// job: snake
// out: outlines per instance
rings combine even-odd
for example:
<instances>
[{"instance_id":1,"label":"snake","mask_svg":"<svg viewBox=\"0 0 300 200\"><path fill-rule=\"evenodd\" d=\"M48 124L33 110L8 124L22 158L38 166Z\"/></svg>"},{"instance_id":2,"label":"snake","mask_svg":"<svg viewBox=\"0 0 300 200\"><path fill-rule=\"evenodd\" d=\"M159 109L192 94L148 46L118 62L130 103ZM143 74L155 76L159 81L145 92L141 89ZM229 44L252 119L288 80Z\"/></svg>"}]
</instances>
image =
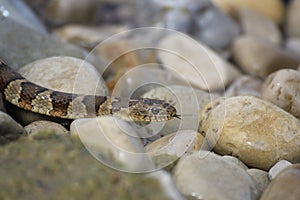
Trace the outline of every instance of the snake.
<instances>
[{"instance_id":1,"label":"snake","mask_svg":"<svg viewBox=\"0 0 300 200\"><path fill-rule=\"evenodd\" d=\"M6 102L25 110L40 114L58 118L72 119L89 118L108 115L117 117L128 121L145 122L158 122L170 120L176 118L180 118L176 111L176 108L164 100L145 98L127 98L107 96L88 95L68 93L52 90L34 83L28 80L21 75L10 68L4 61L0 60L0 92Z\"/></svg>"}]
</instances>

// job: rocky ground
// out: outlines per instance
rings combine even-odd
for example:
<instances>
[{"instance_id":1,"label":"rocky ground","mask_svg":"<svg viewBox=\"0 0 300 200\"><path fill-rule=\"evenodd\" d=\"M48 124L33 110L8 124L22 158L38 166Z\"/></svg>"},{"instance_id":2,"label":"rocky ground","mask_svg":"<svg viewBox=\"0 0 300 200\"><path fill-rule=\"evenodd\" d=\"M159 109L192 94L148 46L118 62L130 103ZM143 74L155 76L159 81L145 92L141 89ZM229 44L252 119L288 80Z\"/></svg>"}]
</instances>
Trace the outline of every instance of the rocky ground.
<instances>
[{"instance_id":1,"label":"rocky ground","mask_svg":"<svg viewBox=\"0 0 300 200\"><path fill-rule=\"evenodd\" d=\"M276 199L300 199L299 185L300 181L300 37L300 0L287 1L273 0L256 1L250 0L188 0L184 1L128 0L50 0L46 1L34 0L14 1L4 0L0 4L0 58L30 81L53 90L79 94L107 95L127 97L144 97L165 100L176 108L181 117L164 122L143 123L127 122L112 116L103 116L91 119L68 120L48 117L19 109L5 101L4 94L0 99L0 199L85 199L231 199L271 200Z\"/></svg>"}]
</instances>

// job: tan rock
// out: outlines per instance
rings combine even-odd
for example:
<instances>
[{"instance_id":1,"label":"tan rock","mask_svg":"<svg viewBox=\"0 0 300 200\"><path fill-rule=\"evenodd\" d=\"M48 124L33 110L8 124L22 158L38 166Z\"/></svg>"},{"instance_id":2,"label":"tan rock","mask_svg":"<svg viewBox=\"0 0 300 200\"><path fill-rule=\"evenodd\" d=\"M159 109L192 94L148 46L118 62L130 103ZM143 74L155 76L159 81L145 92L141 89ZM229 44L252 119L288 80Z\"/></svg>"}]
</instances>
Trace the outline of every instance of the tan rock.
<instances>
[{"instance_id":1,"label":"tan rock","mask_svg":"<svg viewBox=\"0 0 300 200\"><path fill-rule=\"evenodd\" d=\"M263 99L273 103L298 118L300 118L300 72L296 70L288 69L284 69L273 73L265 80L262 91L262 95Z\"/></svg>"},{"instance_id":2,"label":"tan rock","mask_svg":"<svg viewBox=\"0 0 300 200\"><path fill-rule=\"evenodd\" d=\"M44 137L41 135L46 134L51 134L64 135L68 135L69 132L61 125L57 123L49 121L35 121L24 127L24 128L29 135L29 137L33 138L37 136L38 137Z\"/></svg>"},{"instance_id":3,"label":"tan rock","mask_svg":"<svg viewBox=\"0 0 300 200\"><path fill-rule=\"evenodd\" d=\"M238 16L242 26L244 33L244 34L255 37L272 42L276 45L280 45L282 40L281 32L280 31L278 26L271 20L265 16L259 13L254 10L244 7L238 9Z\"/></svg>"},{"instance_id":4,"label":"tan rock","mask_svg":"<svg viewBox=\"0 0 300 200\"><path fill-rule=\"evenodd\" d=\"M299 26L300 14L300 2L297 0L292 0L289 5L287 11L287 19L286 24L287 32L289 36L300 37L300 30Z\"/></svg>"},{"instance_id":5,"label":"tan rock","mask_svg":"<svg viewBox=\"0 0 300 200\"><path fill-rule=\"evenodd\" d=\"M127 29L123 26L111 25L107 25L100 27L83 25L75 24L69 24L54 30L52 33L56 35L61 39L68 42L75 44L84 48L91 49L93 48L101 42L114 35L120 32L126 31Z\"/></svg>"},{"instance_id":6,"label":"tan rock","mask_svg":"<svg viewBox=\"0 0 300 200\"><path fill-rule=\"evenodd\" d=\"M223 59L213 51L204 45L192 39L182 35L178 34L171 34L162 39L158 46L160 50L158 53L158 57L165 66L170 68L172 71L176 72L179 77L190 82L194 86L199 89L211 91L216 90L221 90L233 80L240 76L240 72L232 65Z\"/></svg>"},{"instance_id":7,"label":"tan rock","mask_svg":"<svg viewBox=\"0 0 300 200\"><path fill-rule=\"evenodd\" d=\"M212 0L215 4L226 12L232 15L234 15L235 11L242 7L245 7L250 8L268 17L274 21L274 22L279 23L281 22L284 14L284 7L281 1L279 0L266 0L262 1L244 0Z\"/></svg>"},{"instance_id":8,"label":"tan rock","mask_svg":"<svg viewBox=\"0 0 300 200\"><path fill-rule=\"evenodd\" d=\"M54 90L71 93L85 94L104 95L108 95L109 93L105 83L100 74L96 71L95 67L86 61L74 57L58 56L38 60L34 62L30 63L19 69L19 73L29 80L37 84L48 88Z\"/></svg>"},{"instance_id":9,"label":"tan rock","mask_svg":"<svg viewBox=\"0 0 300 200\"><path fill-rule=\"evenodd\" d=\"M243 162L249 166L265 170L267 170L280 160L285 159L291 162L296 162L300 161L300 131L299 120L275 105L252 96L241 96L237 97L232 97L225 100L217 100L207 105L202 111L200 115L201 121L201 130L206 136L210 144L217 153L224 155L230 155L237 156Z\"/></svg>"},{"instance_id":10,"label":"tan rock","mask_svg":"<svg viewBox=\"0 0 300 200\"><path fill-rule=\"evenodd\" d=\"M235 40L233 47L233 55L235 60L240 67L245 71L250 74L258 76L264 78L273 72L279 69L286 68L297 68L300 62L286 52L282 50L277 46L271 43L261 39L248 36L244 36Z\"/></svg>"},{"instance_id":11,"label":"tan rock","mask_svg":"<svg viewBox=\"0 0 300 200\"><path fill-rule=\"evenodd\" d=\"M108 80L108 86L111 92L113 90L115 85L124 74L131 69L149 63L156 63L156 59L155 50L147 48L149 45L140 40L123 38L127 34L123 35L123 34L119 37L114 37L107 40L102 43L96 47L93 52L105 61L106 67L105 71L103 71L103 77Z\"/></svg>"},{"instance_id":12,"label":"tan rock","mask_svg":"<svg viewBox=\"0 0 300 200\"><path fill-rule=\"evenodd\" d=\"M264 192L261 198L261 200L283 200L281 199L290 200L295 200L300 199L300 192L299 188L300 182L300 164L296 164L289 167L288 167L279 174L268 186Z\"/></svg>"}]
</instances>

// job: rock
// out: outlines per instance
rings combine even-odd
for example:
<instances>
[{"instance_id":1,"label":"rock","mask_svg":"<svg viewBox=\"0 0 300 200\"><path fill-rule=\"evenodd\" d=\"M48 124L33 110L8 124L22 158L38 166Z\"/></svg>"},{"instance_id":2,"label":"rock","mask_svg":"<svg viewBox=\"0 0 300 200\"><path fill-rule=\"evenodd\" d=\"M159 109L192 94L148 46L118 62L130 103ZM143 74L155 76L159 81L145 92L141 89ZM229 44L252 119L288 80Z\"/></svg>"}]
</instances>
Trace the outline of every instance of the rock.
<instances>
[{"instance_id":1,"label":"rock","mask_svg":"<svg viewBox=\"0 0 300 200\"><path fill-rule=\"evenodd\" d=\"M64 26L54 30L52 33L57 36L61 39L67 42L72 43L83 48L90 50L108 38L120 32L127 31L127 29L125 26L115 25L108 25L100 26L100 27L75 24L68 24Z\"/></svg>"},{"instance_id":2,"label":"rock","mask_svg":"<svg viewBox=\"0 0 300 200\"><path fill-rule=\"evenodd\" d=\"M212 48L218 50L229 47L234 38L238 36L240 29L237 23L228 16L215 7L209 0L205 0L169 1L164 1L151 0L147 1L143 1L137 2L138 10L137 14L138 14L137 20L139 27L157 27L166 28L189 34Z\"/></svg>"},{"instance_id":3,"label":"rock","mask_svg":"<svg viewBox=\"0 0 300 200\"><path fill-rule=\"evenodd\" d=\"M22 126L12 119L9 115L5 113L0 111L0 144L2 145L7 143L20 137L21 135L26 134L26 132Z\"/></svg>"},{"instance_id":4,"label":"rock","mask_svg":"<svg viewBox=\"0 0 300 200\"><path fill-rule=\"evenodd\" d=\"M1 181L0 179L1 195L1 199L18 199L22 198L29 199L70 199L82 199L88 196L92 199L96 199L100 197L104 199L111 199L112 197L118 199L169 199L159 182L153 178L141 175L124 173L111 169L97 162L82 145L81 141L74 137L55 135L55 137L50 137L46 140L34 140L23 137L22 139L0 148L0 162L1 166L0 171Z\"/></svg>"},{"instance_id":5,"label":"rock","mask_svg":"<svg viewBox=\"0 0 300 200\"><path fill-rule=\"evenodd\" d=\"M170 71L176 72L176 75L185 80L187 80L194 86L203 90L213 91L214 90L222 90L230 82L240 76L240 72L233 66L224 60L211 50L204 45L196 42L190 38L179 34L171 34L166 37L162 40L158 46L158 48L163 50L158 52L158 57L164 65L170 68Z\"/></svg>"},{"instance_id":6,"label":"rock","mask_svg":"<svg viewBox=\"0 0 300 200\"><path fill-rule=\"evenodd\" d=\"M253 168L252 169L248 169L247 172L252 178L255 184L258 191L258 196L262 196L261 195L270 182L269 174L265 171Z\"/></svg>"},{"instance_id":7,"label":"rock","mask_svg":"<svg viewBox=\"0 0 300 200\"><path fill-rule=\"evenodd\" d=\"M119 0L113 1L100 1L88 0L84 1L78 0L53 0L44 4L43 8L44 12L44 16L50 24L54 26L69 23L76 23L85 24L89 23L96 24L109 24L116 23L120 24L131 23L134 19L135 7L132 0L120 1Z\"/></svg>"},{"instance_id":8,"label":"rock","mask_svg":"<svg viewBox=\"0 0 300 200\"><path fill-rule=\"evenodd\" d=\"M225 155L221 157L223 158L223 159L229 162L233 163L237 165L242 169L247 170L248 168L246 165L237 158L232 156Z\"/></svg>"},{"instance_id":9,"label":"rock","mask_svg":"<svg viewBox=\"0 0 300 200\"><path fill-rule=\"evenodd\" d=\"M263 39L273 43L274 44L280 46L282 39L281 33L278 26L275 23L265 16L251 9L244 7L242 7L238 9L238 14L240 22L241 22L244 33L246 35Z\"/></svg>"},{"instance_id":10,"label":"rock","mask_svg":"<svg viewBox=\"0 0 300 200\"><path fill-rule=\"evenodd\" d=\"M265 170L270 169L277 161L284 159L293 163L300 161L300 131L299 120L273 104L251 96L240 96L238 97L232 97L225 100L217 100L206 105L202 110L200 117L201 122L200 127L203 133L214 151L222 155L232 155L237 157L248 166Z\"/></svg>"},{"instance_id":11,"label":"rock","mask_svg":"<svg viewBox=\"0 0 300 200\"><path fill-rule=\"evenodd\" d=\"M171 174L163 170L158 170L160 171L155 171L148 174L147 173L147 177L153 178L160 182L161 186L163 190L169 198L169 199L184 200L186 200L185 199L176 187L172 177Z\"/></svg>"},{"instance_id":12,"label":"rock","mask_svg":"<svg viewBox=\"0 0 300 200\"><path fill-rule=\"evenodd\" d=\"M47 34L47 31L43 24L40 21L30 9L23 1L15 1L3 0L2 2L1 0L0 20L0 22L3 15L3 18L9 18L18 23L30 28L43 34Z\"/></svg>"},{"instance_id":13,"label":"rock","mask_svg":"<svg viewBox=\"0 0 300 200\"><path fill-rule=\"evenodd\" d=\"M298 23L300 19L300 13L299 15L300 7L300 2L297 0L292 0L288 6L287 13L286 27L286 31L288 35L288 36L295 37L300 37L300 32L299 23Z\"/></svg>"},{"instance_id":14,"label":"rock","mask_svg":"<svg viewBox=\"0 0 300 200\"><path fill-rule=\"evenodd\" d=\"M245 170L242 169L235 164L226 161L221 157L210 152L202 151L198 152L194 152L193 154L182 157L179 161L174 170L174 180L179 190L185 195L198 199L220 199L224 200L247 199L256 199L257 193L254 183Z\"/></svg>"},{"instance_id":15,"label":"rock","mask_svg":"<svg viewBox=\"0 0 300 200\"><path fill-rule=\"evenodd\" d=\"M300 119L300 95L299 91L300 81L300 72L296 70L288 69L284 69L273 73L265 80L262 91L262 95L263 99L269 101Z\"/></svg>"},{"instance_id":16,"label":"rock","mask_svg":"<svg viewBox=\"0 0 300 200\"><path fill-rule=\"evenodd\" d=\"M84 94L103 95L108 95L109 93L105 83L100 74L96 70L94 66L84 60L73 57L59 56L57 57L51 57L43 59L38 60L34 62L28 64L19 69L19 73L27 79L37 84L48 88L54 90L70 93Z\"/></svg>"},{"instance_id":17,"label":"rock","mask_svg":"<svg viewBox=\"0 0 300 200\"><path fill-rule=\"evenodd\" d=\"M244 75L239 78L233 81L230 85L226 91L226 96L229 97L235 96L248 95L260 97L261 95L261 91L263 83L263 81L253 76L245 75Z\"/></svg>"},{"instance_id":18,"label":"rock","mask_svg":"<svg viewBox=\"0 0 300 200\"><path fill-rule=\"evenodd\" d=\"M249 0L213 0L214 3L223 10L228 13L232 15L234 15L238 9L242 7L246 7L254 10L268 17L278 24L281 22L284 16L284 7L283 3L279 0L265 0L262 2L255 1Z\"/></svg>"},{"instance_id":19,"label":"rock","mask_svg":"<svg viewBox=\"0 0 300 200\"><path fill-rule=\"evenodd\" d=\"M111 92L115 86L115 85L124 74L129 71L134 71L139 67L149 63L156 63L156 55L154 49L147 48L148 44L140 40L123 38L126 34L126 32L119 35L110 38L99 45L92 51L97 55L104 61L106 66L105 70L101 72L106 80L108 80L108 86Z\"/></svg>"},{"instance_id":20,"label":"rock","mask_svg":"<svg viewBox=\"0 0 300 200\"><path fill-rule=\"evenodd\" d=\"M199 40L213 49L220 50L228 47L232 42L240 33L240 28L236 22L231 18L227 15L214 6L209 0L204 0L200 1L196 0L187 0L187 6L190 12L193 17L193 21L192 34L195 38Z\"/></svg>"},{"instance_id":21,"label":"rock","mask_svg":"<svg viewBox=\"0 0 300 200\"><path fill-rule=\"evenodd\" d=\"M160 167L165 167L173 163L185 153L191 153L191 152L200 150L204 137L201 134L191 130L183 130L163 137L147 145L145 151L151 156L155 163L157 167L162 168Z\"/></svg>"},{"instance_id":22,"label":"rock","mask_svg":"<svg viewBox=\"0 0 300 200\"><path fill-rule=\"evenodd\" d=\"M40 137L42 138L45 136L53 134L62 135L68 135L68 131L62 126L60 124L49 121L35 121L24 127L24 128L29 135L30 138L32 138L36 139L36 137Z\"/></svg>"},{"instance_id":23,"label":"rock","mask_svg":"<svg viewBox=\"0 0 300 200\"><path fill-rule=\"evenodd\" d=\"M0 92L0 111L2 112L6 112L6 107L5 109L3 96Z\"/></svg>"},{"instance_id":24,"label":"rock","mask_svg":"<svg viewBox=\"0 0 300 200\"><path fill-rule=\"evenodd\" d=\"M176 108L177 112L180 116L181 120L176 119L165 122L164 128L159 129L155 126L146 127L147 129L147 141L153 141L162 136L176 132L180 130L191 130L198 131L199 119L199 113L204 106L209 102L215 99L219 98L219 95L211 94L204 91L198 90L185 86L180 86L173 85L165 87L158 87L149 91L140 97L147 98L162 99L168 102ZM153 133L157 133L154 136Z\"/></svg>"},{"instance_id":25,"label":"rock","mask_svg":"<svg viewBox=\"0 0 300 200\"><path fill-rule=\"evenodd\" d=\"M145 64L141 66L138 66L133 69L128 71L122 76L118 79L116 83L114 83L114 87L112 93L113 96L132 97L141 97L145 93L155 88L163 86L182 85L182 86L187 85L185 81L176 76L168 70L162 69L161 65L155 64Z\"/></svg>"},{"instance_id":26,"label":"rock","mask_svg":"<svg viewBox=\"0 0 300 200\"><path fill-rule=\"evenodd\" d=\"M284 160L281 160L278 162L269 170L270 178L273 179L282 171L287 167L292 165L293 164L288 161Z\"/></svg>"},{"instance_id":27,"label":"rock","mask_svg":"<svg viewBox=\"0 0 300 200\"><path fill-rule=\"evenodd\" d=\"M262 78L266 78L270 74L275 71L284 68L297 68L300 62L286 52L282 50L277 46L267 41L252 37L248 36L244 36L236 39L233 45L233 54L234 58L237 63L242 69L248 73Z\"/></svg>"},{"instance_id":28,"label":"rock","mask_svg":"<svg viewBox=\"0 0 300 200\"><path fill-rule=\"evenodd\" d=\"M16 70L22 66L36 60L52 56L57 56L59 55L76 57L80 58L85 59L88 54L85 50L70 44L61 41L50 36L39 33L33 30L15 22L8 18L7 18L2 21L1 20L0 39L2 42L0 48L0 57L12 68ZM101 60L92 56L88 56L88 61L95 64L96 67L101 66Z\"/></svg>"},{"instance_id":29,"label":"rock","mask_svg":"<svg viewBox=\"0 0 300 200\"><path fill-rule=\"evenodd\" d=\"M297 58L300 56L300 39L299 39L295 37L289 37L291 38L287 38L285 42L285 48L288 53L294 57Z\"/></svg>"},{"instance_id":30,"label":"rock","mask_svg":"<svg viewBox=\"0 0 300 200\"><path fill-rule=\"evenodd\" d=\"M190 30L192 25L192 17L189 12L187 12L186 8L182 7L176 7L172 9L165 14L165 27L169 29L175 30L181 32L187 33L191 31Z\"/></svg>"},{"instance_id":31,"label":"rock","mask_svg":"<svg viewBox=\"0 0 300 200\"><path fill-rule=\"evenodd\" d=\"M261 200L279 200L283 199L288 200L296 200L300 198L299 183L300 185L300 164L296 164L289 167L288 167L277 176L268 186L264 192L261 198Z\"/></svg>"},{"instance_id":32,"label":"rock","mask_svg":"<svg viewBox=\"0 0 300 200\"><path fill-rule=\"evenodd\" d=\"M144 153L143 145L139 139L140 138L138 130L130 126L126 122L110 116L104 116L90 119L79 119L72 122L70 129L70 133L79 137L86 148L97 160L110 167L122 171L138 173L139 172L148 172L156 169L153 164L148 154Z\"/></svg>"}]
</instances>

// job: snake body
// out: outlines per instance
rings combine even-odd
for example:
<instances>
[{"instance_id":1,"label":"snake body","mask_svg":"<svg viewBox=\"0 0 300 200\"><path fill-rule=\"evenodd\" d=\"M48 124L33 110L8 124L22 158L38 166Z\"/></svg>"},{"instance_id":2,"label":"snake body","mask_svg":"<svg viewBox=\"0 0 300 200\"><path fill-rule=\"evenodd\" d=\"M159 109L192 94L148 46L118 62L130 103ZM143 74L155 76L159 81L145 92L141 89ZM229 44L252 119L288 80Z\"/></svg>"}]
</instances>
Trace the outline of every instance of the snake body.
<instances>
[{"instance_id":1,"label":"snake body","mask_svg":"<svg viewBox=\"0 0 300 200\"><path fill-rule=\"evenodd\" d=\"M130 99L117 97L105 96L84 95L60 92L49 89L38 85L27 80L18 73L9 68L4 62L0 60L0 91L3 95L6 101L20 108L37 113L54 117L70 119L85 118L94 117L102 115L111 115L119 117L126 120L143 122L160 121L164 121L169 120L175 117L179 118L174 107L163 100L143 98L134 98Z\"/></svg>"}]
</instances>

